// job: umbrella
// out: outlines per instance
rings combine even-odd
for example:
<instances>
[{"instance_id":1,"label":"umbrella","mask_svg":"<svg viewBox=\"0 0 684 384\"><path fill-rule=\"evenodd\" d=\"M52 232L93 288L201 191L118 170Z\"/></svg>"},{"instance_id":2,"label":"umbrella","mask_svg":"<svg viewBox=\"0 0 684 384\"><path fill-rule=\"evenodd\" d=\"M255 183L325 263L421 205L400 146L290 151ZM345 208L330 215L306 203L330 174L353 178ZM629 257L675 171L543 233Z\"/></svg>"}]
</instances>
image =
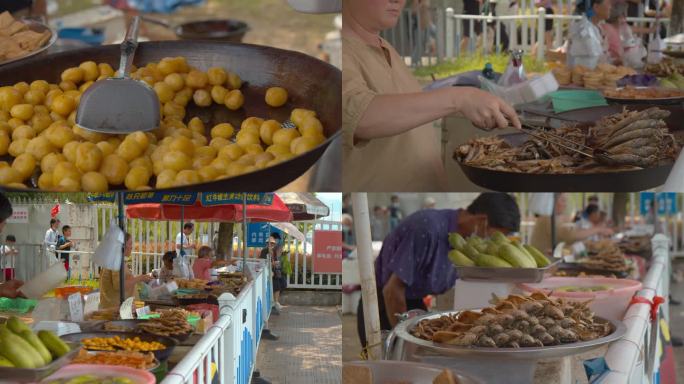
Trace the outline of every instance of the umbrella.
<instances>
[{"instance_id":1,"label":"umbrella","mask_svg":"<svg viewBox=\"0 0 684 384\"><path fill-rule=\"evenodd\" d=\"M313 220L317 218L329 216L329 207L311 193L304 193L286 192L284 193L278 193L278 195L293 214L293 221Z\"/></svg>"},{"instance_id":2,"label":"umbrella","mask_svg":"<svg viewBox=\"0 0 684 384\"><path fill-rule=\"evenodd\" d=\"M230 222L240 222L246 219L251 221L268 222L288 222L292 220L293 216L291 212L278 196L274 196L273 201L271 205L265 205L247 204L245 217L242 204L229 204L210 206L204 206L200 200L189 206L164 203L147 203L128 205L126 208L126 215L130 218L139 218L149 220L180 220L183 218L189 218L199 221Z\"/></svg>"}]
</instances>

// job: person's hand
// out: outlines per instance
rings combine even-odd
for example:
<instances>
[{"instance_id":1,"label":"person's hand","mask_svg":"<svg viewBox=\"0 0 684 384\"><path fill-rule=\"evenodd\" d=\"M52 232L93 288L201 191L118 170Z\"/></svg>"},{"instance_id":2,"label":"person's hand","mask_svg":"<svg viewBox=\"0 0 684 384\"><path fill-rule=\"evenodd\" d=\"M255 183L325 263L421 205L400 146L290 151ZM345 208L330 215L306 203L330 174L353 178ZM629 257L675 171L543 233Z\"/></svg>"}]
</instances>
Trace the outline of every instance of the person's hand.
<instances>
[{"instance_id":1,"label":"person's hand","mask_svg":"<svg viewBox=\"0 0 684 384\"><path fill-rule=\"evenodd\" d=\"M139 281L146 283L152 280L154 278L149 274L139 275Z\"/></svg>"},{"instance_id":2,"label":"person's hand","mask_svg":"<svg viewBox=\"0 0 684 384\"><path fill-rule=\"evenodd\" d=\"M10 280L6 282L1 284L0 285L0 297L16 298L24 295L22 293L17 291L24 284L23 281L17 280Z\"/></svg>"},{"instance_id":3,"label":"person's hand","mask_svg":"<svg viewBox=\"0 0 684 384\"><path fill-rule=\"evenodd\" d=\"M496 128L503 129L512 125L517 129L521 129L521 124L516 112L513 108L500 98L489 93L475 88L463 88L459 87L454 90L458 92L456 101L460 107L459 110L464 117L472 122L472 124L481 129L492 129Z\"/></svg>"},{"instance_id":4,"label":"person's hand","mask_svg":"<svg viewBox=\"0 0 684 384\"><path fill-rule=\"evenodd\" d=\"M611 228L607 227L603 227L602 229L601 227L599 233L604 236L611 236L614 234L614 230Z\"/></svg>"}]
</instances>

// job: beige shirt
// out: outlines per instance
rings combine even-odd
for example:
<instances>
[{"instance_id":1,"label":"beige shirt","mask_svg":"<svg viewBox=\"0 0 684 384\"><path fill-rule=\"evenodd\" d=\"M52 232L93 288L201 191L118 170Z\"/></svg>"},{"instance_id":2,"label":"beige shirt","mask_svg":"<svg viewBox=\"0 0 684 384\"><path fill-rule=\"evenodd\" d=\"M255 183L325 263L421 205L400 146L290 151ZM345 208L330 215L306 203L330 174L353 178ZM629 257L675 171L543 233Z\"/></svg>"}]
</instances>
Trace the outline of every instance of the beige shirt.
<instances>
[{"instance_id":1,"label":"beige shirt","mask_svg":"<svg viewBox=\"0 0 684 384\"><path fill-rule=\"evenodd\" d=\"M551 233L551 220L550 216L539 216L536 219L532 234L530 239L530 243L544 253L547 253L552 250ZM556 223L556 243L565 242L566 245L570 245L577 241L574 224L569 222L563 222L557 218Z\"/></svg>"},{"instance_id":2,"label":"beige shirt","mask_svg":"<svg viewBox=\"0 0 684 384\"><path fill-rule=\"evenodd\" d=\"M398 192L441 191L446 189L446 180L440 155L441 151L437 135L431 122L401 134L385 138L354 142L354 133L362 116L375 96L381 94L415 93L422 90L420 85L393 47L381 39L382 48L369 45L356 36L343 33L343 73L342 78L343 140L343 187L345 191L389 191ZM390 57L391 65L387 62L386 54Z\"/></svg>"},{"instance_id":3,"label":"beige shirt","mask_svg":"<svg viewBox=\"0 0 684 384\"><path fill-rule=\"evenodd\" d=\"M102 268L100 278L100 303L99 308L104 309L118 307L120 306L119 271L115 271L104 269ZM125 298L132 297L134 294L134 287L130 287L125 293ZM133 278L132 272L128 269L125 270L125 279L129 279Z\"/></svg>"}]
</instances>

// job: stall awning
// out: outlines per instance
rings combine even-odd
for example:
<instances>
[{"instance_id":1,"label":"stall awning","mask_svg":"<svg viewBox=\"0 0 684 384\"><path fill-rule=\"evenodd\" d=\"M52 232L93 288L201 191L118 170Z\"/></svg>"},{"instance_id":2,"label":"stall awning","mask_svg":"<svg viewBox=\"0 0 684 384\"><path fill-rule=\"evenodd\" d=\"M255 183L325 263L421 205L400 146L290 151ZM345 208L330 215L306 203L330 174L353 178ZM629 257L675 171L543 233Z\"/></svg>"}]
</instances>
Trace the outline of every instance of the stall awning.
<instances>
[{"instance_id":1,"label":"stall awning","mask_svg":"<svg viewBox=\"0 0 684 384\"><path fill-rule=\"evenodd\" d=\"M241 204L228 204L209 206L203 206L201 202L197 201L193 205L183 206L172 204L163 204L153 203L133 204L126 206L126 215L130 218L139 218L149 220L180 220L182 212L182 217L187 220L203 221L226 222L239 222L243 220L243 210ZM292 214L288 208L278 196L274 194L272 203L269 205L261 205L247 204L247 219L250 221L263 222L287 222L292 221Z\"/></svg>"},{"instance_id":2,"label":"stall awning","mask_svg":"<svg viewBox=\"0 0 684 384\"><path fill-rule=\"evenodd\" d=\"M328 207L312 193L304 193L286 192L277 194L287 206L293 214L293 221L315 220L314 219L328 216L330 212Z\"/></svg>"}]
</instances>

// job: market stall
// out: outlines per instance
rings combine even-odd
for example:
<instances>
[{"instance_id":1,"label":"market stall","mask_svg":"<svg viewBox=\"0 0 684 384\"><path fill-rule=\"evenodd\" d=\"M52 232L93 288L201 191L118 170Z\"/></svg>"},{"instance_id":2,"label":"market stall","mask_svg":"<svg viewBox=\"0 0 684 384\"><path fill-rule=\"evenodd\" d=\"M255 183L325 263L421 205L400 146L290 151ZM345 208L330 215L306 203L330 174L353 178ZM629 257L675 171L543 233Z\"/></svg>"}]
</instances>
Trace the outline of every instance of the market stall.
<instances>
[{"instance_id":1,"label":"market stall","mask_svg":"<svg viewBox=\"0 0 684 384\"><path fill-rule=\"evenodd\" d=\"M2 376L22 381L39 381L66 365L73 371L72 361L82 364L104 364L108 366L126 366L152 372L154 380L160 381L167 377L173 382L173 376L204 381L220 374L224 382L247 383L252 375L262 331L270 314L272 303L272 281L270 260L248 259L244 256L233 268L219 269L215 281L173 279L170 283L139 286L134 297L128 298L120 308L97 310L100 292L69 287L56 288L53 299L38 298L31 303L24 303L25 299L13 299L13 306L3 302L2 318L22 312L21 320L34 326L34 330L42 329L50 331L67 343L70 353L39 370L34 369L15 371L21 362L11 362L15 367L2 368ZM152 219L180 213L178 219L183 220L185 209L174 210L169 205L188 204L188 219L246 222L250 219L288 221L292 215L276 195L268 193L242 194L214 193L199 193L143 194L138 193L119 196L122 202L130 203L127 216L146 216ZM64 281L66 272L60 264L54 264L46 273L57 282ZM112 200L111 194L91 197L96 200ZM204 349L208 339L212 339L212 348ZM18 307L22 302L24 306L32 304L36 309Z\"/></svg>"},{"instance_id":2,"label":"market stall","mask_svg":"<svg viewBox=\"0 0 684 384\"><path fill-rule=\"evenodd\" d=\"M586 241L571 244L560 243L550 252L541 252L528 244L521 244L518 238L495 233L483 238L473 235L465 238L456 233L449 233L449 258L458 275L452 309L445 312L410 311L399 316L399 323L388 333L380 331L376 296L384 294L376 290L370 238L357 236L357 248L364 304L363 308L368 347L365 351L370 362L346 364L345 377L355 377L357 383L376 383L382 380L398 380L393 375L400 367L390 361L399 361L426 373L420 377L412 377L413 382L431 382L440 371L447 371L466 382L501 382L518 383L551 382L570 383L580 379L592 382L639 383L645 380L667 382L674 374L669 341L667 300L670 281L670 240L662 234L644 236L644 229L635 227L610 239ZM353 201L357 233L369 233L368 209L365 194L354 194ZM578 377L577 363L583 365L586 377ZM537 373L540 361L548 368Z\"/></svg>"}]
</instances>

